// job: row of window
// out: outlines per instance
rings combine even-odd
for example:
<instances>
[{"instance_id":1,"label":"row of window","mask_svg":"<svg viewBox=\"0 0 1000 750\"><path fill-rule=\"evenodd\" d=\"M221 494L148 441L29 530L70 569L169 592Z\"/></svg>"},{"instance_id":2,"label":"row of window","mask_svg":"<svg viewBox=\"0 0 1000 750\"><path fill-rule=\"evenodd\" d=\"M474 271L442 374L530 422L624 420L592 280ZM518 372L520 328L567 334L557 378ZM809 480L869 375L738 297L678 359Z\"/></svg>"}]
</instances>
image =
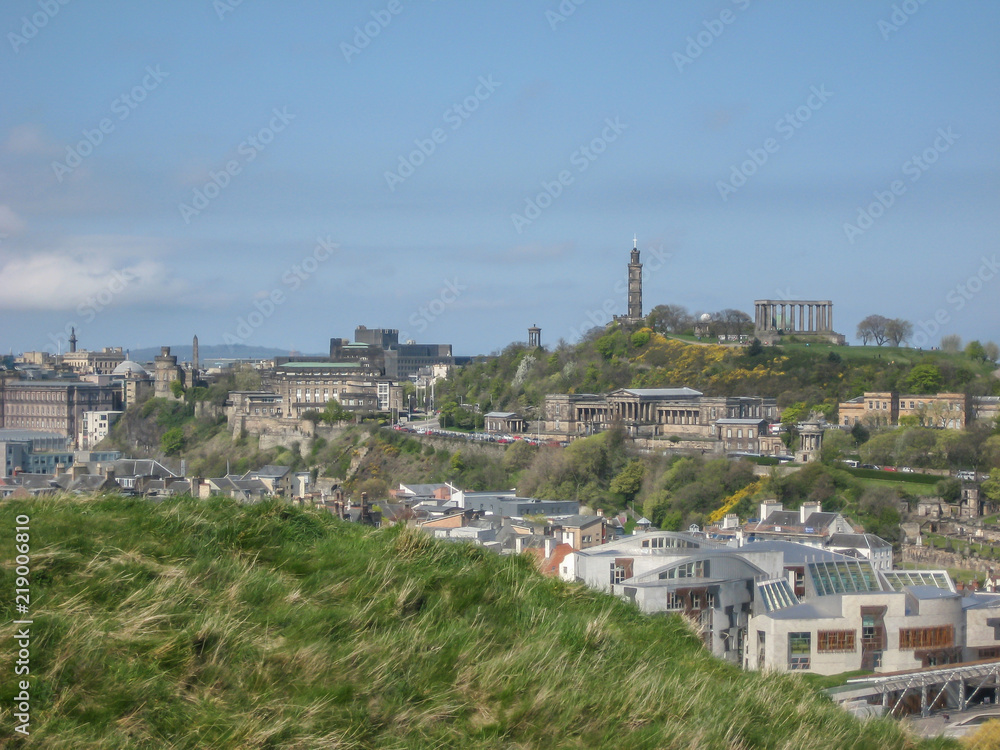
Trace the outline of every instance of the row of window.
<instances>
[{"instance_id":1,"label":"row of window","mask_svg":"<svg viewBox=\"0 0 1000 750\"><path fill-rule=\"evenodd\" d=\"M913 628L900 629L899 633L900 643L899 649L936 648L942 648L951 647L954 643L954 626L944 626Z\"/></svg>"},{"instance_id":2,"label":"row of window","mask_svg":"<svg viewBox=\"0 0 1000 750\"><path fill-rule=\"evenodd\" d=\"M59 401L66 402L67 391L63 390L24 390L12 388L6 394L7 399L11 401Z\"/></svg>"}]
</instances>

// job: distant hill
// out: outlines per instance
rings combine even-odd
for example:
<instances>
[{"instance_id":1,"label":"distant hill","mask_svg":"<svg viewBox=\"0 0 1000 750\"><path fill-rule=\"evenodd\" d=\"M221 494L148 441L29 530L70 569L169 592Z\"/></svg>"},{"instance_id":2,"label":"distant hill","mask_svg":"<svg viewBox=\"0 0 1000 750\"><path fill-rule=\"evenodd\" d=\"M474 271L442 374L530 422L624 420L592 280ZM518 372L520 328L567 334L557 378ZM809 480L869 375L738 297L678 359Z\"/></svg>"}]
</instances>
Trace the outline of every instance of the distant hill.
<instances>
[{"instance_id":1,"label":"distant hill","mask_svg":"<svg viewBox=\"0 0 1000 750\"><path fill-rule=\"evenodd\" d=\"M204 365L210 364L213 359L225 360L240 359L268 359L277 356L290 356L291 350L268 347L240 345L210 344L199 343L199 361ZM134 349L129 352L131 359L138 362L150 362L161 353L161 347L149 347L140 349ZM192 343L170 346L171 355L176 356L179 362L191 361L192 355ZM328 352L319 354L295 352L299 356L303 354L318 356L328 356Z\"/></svg>"},{"instance_id":2,"label":"distant hill","mask_svg":"<svg viewBox=\"0 0 1000 750\"><path fill-rule=\"evenodd\" d=\"M228 500L171 500L156 504L141 499L62 497L0 504L0 525L9 531L30 516L30 613L16 614L12 595L0 602L5 621L32 618L29 682L31 733L16 744L28 748L586 748L641 750L645 748L879 748L958 747L949 741L921 742L888 718L859 722L796 676L743 672L712 657L679 616L645 616L627 602L539 575L527 556L502 557L469 545L443 543L403 526L374 531L337 520L330 515L273 501L245 507ZM14 747L16 679L0 680L4 719L0 726L0 747ZM15 590L14 533L0 534L0 586ZM0 639L0 658L13 669L20 646L13 636Z\"/></svg>"}]
</instances>

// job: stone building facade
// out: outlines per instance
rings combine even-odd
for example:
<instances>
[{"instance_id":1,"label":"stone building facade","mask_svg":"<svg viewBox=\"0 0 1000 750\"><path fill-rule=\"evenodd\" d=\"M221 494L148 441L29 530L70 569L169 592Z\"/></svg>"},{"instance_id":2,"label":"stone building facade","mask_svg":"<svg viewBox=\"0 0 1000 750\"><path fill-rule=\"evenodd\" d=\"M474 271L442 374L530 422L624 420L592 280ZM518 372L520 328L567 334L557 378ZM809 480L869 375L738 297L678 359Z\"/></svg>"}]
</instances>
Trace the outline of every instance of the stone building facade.
<instances>
[{"instance_id":1,"label":"stone building facade","mask_svg":"<svg viewBox=\"0 0 1000 750\"><path fill-rule=\"evenodd\" d=\"M121 347L105 347L99 352L81 350L63 354L60 358L61 363L74 372L81 375L88 374L111 375L116 367L127 359Z\"/></svg>"},{"instance_id":2,"label":"stone building facade","mask_svg":"<svg viewBox=\"0 0 1000 750\"><path fill-rule=\"evenodd\" d=\"M709 397L691 388L622 389L606 394L553 394L545 397L546 433L572 436L594 434L620 423L634 437L651 437L663 435L681 435L715 437L714 423L721 419L750 419L777 421L781 415L774 398L748 397Z\"/></svg>"},{"instance_id":3,"label":"stone building facade","mask_svg":"<svg viewBox=\"0 0 1000 750\"><path fill-rule=\"evenodd\" d=\"M974 400L961 393L943 393L932 395L916 395L900 394L894 391L881 392L869 392L838 405L839 423L844 426L859 424L874 426L897 426L901 417L911 416L916 418L921 425L949 429L963 429L972 418Z\"/></svg>"},{"instance_id":4,"label":"stone building facade","mask_svg":"<svg viewBox=\"0 0 1000 750\"><path fill-rule=\"evenodd\" d=\"M281 416L297 419L310 410L323 411L330 400L337 400L343 409L354 412L370 412L398 410L402 408L402 390L399 385L357 362L315 362L295 361L282 363L264 375L263 390L274 394L278 399L277 405L267 407L278 409ZM242 401L252 408L261 408L260 397Z\"/></svg>"},{"instance_id":5,"label":"stone building facade","mask_svg":"<svg viewBox=\"0 0 1000 750\"><path fill-rule=\"evenodd\" d=\"M76 440L83 423L85 411L118 411L121 407L121 387L113 385L100 385L75 381L41 380L8 382L0 390L0 410L2 414L1 426L7 428L25 429L58 433Z\"/></svg>"}]
</instances>

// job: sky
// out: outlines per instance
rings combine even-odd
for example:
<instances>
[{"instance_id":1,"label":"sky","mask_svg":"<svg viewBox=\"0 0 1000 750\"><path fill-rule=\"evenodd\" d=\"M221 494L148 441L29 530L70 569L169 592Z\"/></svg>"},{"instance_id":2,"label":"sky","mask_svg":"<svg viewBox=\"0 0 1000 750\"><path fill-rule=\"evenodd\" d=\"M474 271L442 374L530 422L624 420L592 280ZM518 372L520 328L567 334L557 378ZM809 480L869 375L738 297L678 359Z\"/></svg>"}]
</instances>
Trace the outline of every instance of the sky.
<instances>
[{"instance_id":1,"label":"sky","mask_svg":"<svg viewBox=\"0 0 1000 750\"><path fill-rule=\"evenodd\" d=\"M698 313L736 307L752 315L754 299L832 299L834 328L855 342L857 322L871 313L912 321L915 345L936 346L942 334L1000 341L1000 4L990 0L613 2L605 0L377 0L373 2L178 0L138 3L72 0L4 0L0 19L0 351L64 350L72 327L82 348L143 347L199 342L323 352L332 336L351 338L356 325L399 329L402 339L454 345L455 354L491 353L541 327L544 346L568 340L626 310L626 267L635 237L644 265L643 305L678 304Z\"/></svg>"}]
</instances>

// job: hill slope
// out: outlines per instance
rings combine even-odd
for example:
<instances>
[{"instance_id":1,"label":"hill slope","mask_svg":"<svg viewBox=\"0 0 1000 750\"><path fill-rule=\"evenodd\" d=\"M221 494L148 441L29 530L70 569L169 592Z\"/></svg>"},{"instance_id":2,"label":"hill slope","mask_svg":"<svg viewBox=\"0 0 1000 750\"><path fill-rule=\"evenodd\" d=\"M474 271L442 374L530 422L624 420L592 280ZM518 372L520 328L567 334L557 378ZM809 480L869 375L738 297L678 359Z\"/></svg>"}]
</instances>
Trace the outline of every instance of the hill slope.
<instances>
[{"instance_id":1,"label":"hill slope","mask_svg":"<svg viewBox=\"0 0 1000 750\"><path fill-rule=\"evenodd\" d=\"M951 746L911 742L891 720L860 724L795 678L742 672L712 659L677 617L644 617L626 603L537 575L525 558L500 558L469 546L444 545L400 527L374 533L315 512L273 503L244 508L225 501L176 500L156 505L128 499L62 499L0 505L3 528L12 530L17 513L30 514L32 557L31 737L22 746L52 748L471 748L549 747L654 748L895 748ZM0 745L7 746L12 730L13 679L0 680ZM12 532L0 542L4 591L14 589ZM14 640L5 633L0 648L5 664L14 663ZM3 614L8 624L15 616L7 596Z\"/></svg>"}]
</instances>

